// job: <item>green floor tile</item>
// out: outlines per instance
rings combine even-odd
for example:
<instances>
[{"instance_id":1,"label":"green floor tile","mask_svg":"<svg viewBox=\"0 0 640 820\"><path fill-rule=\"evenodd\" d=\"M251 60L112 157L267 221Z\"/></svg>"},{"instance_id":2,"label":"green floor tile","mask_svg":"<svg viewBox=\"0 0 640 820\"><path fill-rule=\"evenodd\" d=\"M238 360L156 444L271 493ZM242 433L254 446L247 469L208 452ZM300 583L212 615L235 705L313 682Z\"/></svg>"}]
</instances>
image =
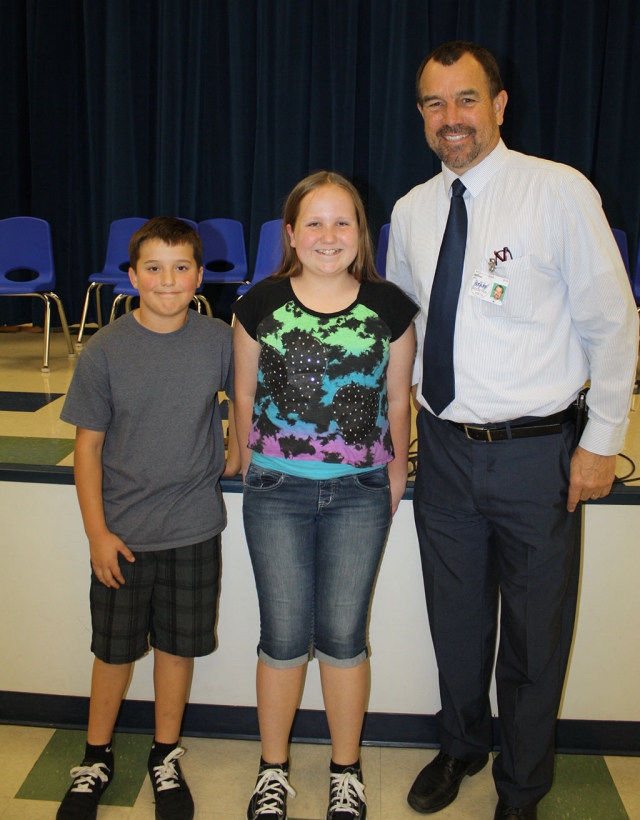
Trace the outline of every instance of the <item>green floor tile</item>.
<instances>
[{"instance_id":1,"label":"green floor tile","mask_svg":"<svg viewBox=\"0 0 640 820\"><path fill-rule=\"evenodd\" d=\"M0 463L9 463L55 465L68 456L74 449L74 439L4 436L0 436Z\"/></svg>"},{"instance_id":2,"label":"green floor tile","mask_svg":"<svg viewBox=\"0 0 640 820\"><path fill-rule=\"evenodd\" d=\"M630 820L625 810L603 757L599 756L567 755L556 755L554 784L552 790L540 803L538 809L538 820Z\"/></svg>"},{"instance_id":3,"label":"green floor tile","mask_svg":"<svg viewBox=\"0 0 640 820\"><path fill-rule=\"evenodd\" d=\"M84 752L86 737L86 732L69 730L57 730L52 737L17 793L16 798L35 800L60 801L71 783L69 770L81 762ZM133 806L138 795L147 771L147 760L152 738L147 735L117 733L114 737L115 769L115 778L101 800L102 805Z\"/></svg>"}]
</instances>

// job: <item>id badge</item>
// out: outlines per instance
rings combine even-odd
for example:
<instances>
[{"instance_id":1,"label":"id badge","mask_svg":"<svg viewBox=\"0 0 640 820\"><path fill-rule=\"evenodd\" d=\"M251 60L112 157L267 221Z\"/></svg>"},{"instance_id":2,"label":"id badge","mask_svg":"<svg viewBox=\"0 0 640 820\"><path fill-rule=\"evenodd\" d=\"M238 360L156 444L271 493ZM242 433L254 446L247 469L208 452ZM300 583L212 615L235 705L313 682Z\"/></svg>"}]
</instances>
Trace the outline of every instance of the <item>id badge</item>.
<instances>
[{"instance_id":1,"label":"id badge","mask_svg":"<svg viewBox=\"0 0 640 820\"><path fill-rule=\"evenodd\" d=\"M489 302L498 306L502 306L507 293L508 283L508 279L498 276L493 273L488 273L477 270L474 270L473 279L469 291L469 295L480 300Z\"/></svg>"}]
</instances>

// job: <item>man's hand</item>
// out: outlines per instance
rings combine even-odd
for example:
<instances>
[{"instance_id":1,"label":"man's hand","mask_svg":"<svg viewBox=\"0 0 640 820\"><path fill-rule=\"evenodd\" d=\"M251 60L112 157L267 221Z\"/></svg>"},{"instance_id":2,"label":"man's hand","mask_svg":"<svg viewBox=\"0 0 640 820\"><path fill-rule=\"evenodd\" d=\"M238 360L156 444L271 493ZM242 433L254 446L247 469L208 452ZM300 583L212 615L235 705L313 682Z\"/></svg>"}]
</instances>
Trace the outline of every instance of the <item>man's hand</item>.
<instances>
[{"instance_id":1,"label":"man's hand","mask_svg":"<svg viewBox=\"0 0 640 820\"><path fill-rule=\"evenodd\" d=\"M106 586L117 589L125 582L118 563L118 553L122 554L128 562L134 562L135 558L133 554L119 537L108 530L107 533L97 538L90 539L90 551L92 567L99 581Z\"/></svg>"},{"instance_id":2,"label":"man's hand","mask_svg":"<svg viewBox=\"0 0 640 820\"><path fill-rule=\"evenodd\" d=\"M568 495L567 508L569 512L573 512L576 508L579 501L601 498L609 494L615 475L616 456L604 456L593 453L578 446L575 451L570 463L570 483Z\"/></svg>"}]
</instances>

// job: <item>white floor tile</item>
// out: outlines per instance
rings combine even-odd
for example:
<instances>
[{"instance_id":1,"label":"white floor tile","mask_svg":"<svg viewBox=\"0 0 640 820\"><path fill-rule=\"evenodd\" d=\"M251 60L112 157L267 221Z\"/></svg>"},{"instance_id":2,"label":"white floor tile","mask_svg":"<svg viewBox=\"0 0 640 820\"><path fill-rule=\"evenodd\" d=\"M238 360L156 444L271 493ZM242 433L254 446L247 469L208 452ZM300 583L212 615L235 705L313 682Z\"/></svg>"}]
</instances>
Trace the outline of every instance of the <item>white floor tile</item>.
<instances>
[{"instance_id":1,"label":"white floor tile","mask_svg":"<svg viewBox=\"0 0 640 820\"><path fill-rule=\"evenodd\" d=\"M630 820L640 820L640 757L605 756L605 759L615 785L621 798Z\"/></svg>"},{"instance_id":2,"label":"white floor tile","mask_svg":"<svg viewBox=\"0 0 640 820\"><path fill-rule=\"evenodd\" d=\"M55 820L56 815L59 803L55 802L45 801L23 800L15 799L10 801L2 816L3 820Z\"/></svg>"},{"instance_id":3,"label":"white floor tile","mask_svg":"<svg viewBox=\"0 0 640 820\"><path fill-rule=\"evenodd\" d=\"M17 792L54 732L54 729L5 725L0 725L0 797L7 798L13 798Z\"/></svg>"},{"instance_id":4,"label":"white floor tile","mask_svg":"<svg viewBox=\"0 0 640 820\"><path fill-rule=\"evenodd\" d=\"M383 748L381 752L381 819L386 820L415 820L419 815L408 806L406 797L417 774L437 754L436 750ZM458 797L451 805L437 813L437 820L491 820L495 811L497 798L491 773L491 759L486 767L477 775L463 780Z\"/></svg>"},{"instance_id":5,"label":"white floor tile","mask_svg":"<svg viewBox=\"0 0 640 820\"><path fill-rule=\"evenodd\" d=\"M69 359L65 340L62 333L52 333L50 351L50 372L46 374L41 373L43 342L43 334L21 333L14 334L0 333L0 389L12 391L55 392L66 392L75 366L76 359Z\"/></svg>"}]
</instances>

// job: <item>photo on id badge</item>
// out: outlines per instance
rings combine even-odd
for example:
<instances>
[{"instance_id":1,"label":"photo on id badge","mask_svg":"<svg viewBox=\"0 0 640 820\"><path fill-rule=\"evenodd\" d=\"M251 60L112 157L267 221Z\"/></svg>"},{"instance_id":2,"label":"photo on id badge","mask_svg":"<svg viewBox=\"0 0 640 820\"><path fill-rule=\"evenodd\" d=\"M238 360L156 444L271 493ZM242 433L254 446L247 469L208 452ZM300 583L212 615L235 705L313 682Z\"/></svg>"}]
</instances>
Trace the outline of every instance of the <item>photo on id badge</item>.
<instances>
[{"instance_id":1,"label":"photo on id badge","mask_svg":"<svg viewBox=\"0 0 640 820\"><path fill-rule=\"evenodd\" d=\"M491 298L494 303L502 304L505 296L506 290L506 285L495 282L491 294Z\"/></svg>"}]
</instances>

